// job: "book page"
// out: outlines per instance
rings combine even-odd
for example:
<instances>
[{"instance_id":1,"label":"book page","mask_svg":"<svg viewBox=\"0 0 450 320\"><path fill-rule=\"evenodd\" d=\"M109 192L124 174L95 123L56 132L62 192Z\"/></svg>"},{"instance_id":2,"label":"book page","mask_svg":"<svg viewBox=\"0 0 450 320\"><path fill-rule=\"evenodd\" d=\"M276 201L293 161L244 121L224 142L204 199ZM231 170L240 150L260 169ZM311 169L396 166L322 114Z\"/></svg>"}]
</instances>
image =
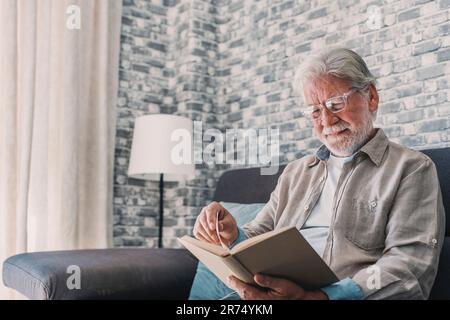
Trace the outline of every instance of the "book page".
<instances>
[{"instance_id":1,"label":"book page","mask_svg":"<svg viewBox=\"0 0 450 320\"><path fill-rule=\"evenodd\" d=\"M196 246L216 255L223 257L230 255L230 250L214 244L208 243L204 241L199 240L189 236L186 235L178 239L183 242L184 241L185 241Z\"/></svg>"},{"instance_id":2,"label":"book page","mask_svg":"<svg viewBox=\"0 0 450 320\"><path fill-rule=\"evenodd\" d=\"M231 254L234 254L243 250L244 250L249 247L264 240L279 234L293 227L284 227L282 228L270 231L254 237L247 239L242 242L238 244L231 250Z\"/></svg>"}]
</instances>

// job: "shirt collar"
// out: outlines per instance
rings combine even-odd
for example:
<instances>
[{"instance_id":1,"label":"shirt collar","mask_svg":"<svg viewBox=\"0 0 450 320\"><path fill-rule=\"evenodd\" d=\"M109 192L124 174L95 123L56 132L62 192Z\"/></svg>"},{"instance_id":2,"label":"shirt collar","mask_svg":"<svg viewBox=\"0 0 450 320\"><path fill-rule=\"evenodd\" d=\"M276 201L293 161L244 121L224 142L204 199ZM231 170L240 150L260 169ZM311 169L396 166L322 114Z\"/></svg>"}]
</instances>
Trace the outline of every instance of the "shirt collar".
<instances>
[{"instance_id":1,"label":"shirt collar","mask_svg":"<svg viewBox=\"0 0 450 320\"><path fill-rule=\"evenodd\" d=\"M384 154L388 146L389 141L384 132L381 128L376 128L377 131L374 137L365 144L356 154L362 152L368 155L371 160L376 166L380 165ZM322 160L327 160L330 155L330 151L325 145L321 145L317 151L313 160L308 165L308 167L312 167Z\"/></svg>"}]
</instances>

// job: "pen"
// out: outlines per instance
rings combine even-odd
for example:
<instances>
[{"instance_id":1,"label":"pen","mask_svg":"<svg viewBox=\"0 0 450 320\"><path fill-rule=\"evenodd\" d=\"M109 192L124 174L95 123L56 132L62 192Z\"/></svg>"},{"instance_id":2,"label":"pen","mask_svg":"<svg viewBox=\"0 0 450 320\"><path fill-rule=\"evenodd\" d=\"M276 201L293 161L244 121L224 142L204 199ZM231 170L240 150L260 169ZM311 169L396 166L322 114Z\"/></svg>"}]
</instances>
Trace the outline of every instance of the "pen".
<instances>
[{"instance_id":1,"label":"pen","mask_svg":"<svg viewBox=\"0 0 450 320\"><path fill-rule=\"evenodd\" d=\"M222 240L220 235L219 228L219 211L217 211L216 216L216 230L217 236L220 242L221 246L225 249L229 249L228 246L225 245Z\"/></svg>"}]
</instances>

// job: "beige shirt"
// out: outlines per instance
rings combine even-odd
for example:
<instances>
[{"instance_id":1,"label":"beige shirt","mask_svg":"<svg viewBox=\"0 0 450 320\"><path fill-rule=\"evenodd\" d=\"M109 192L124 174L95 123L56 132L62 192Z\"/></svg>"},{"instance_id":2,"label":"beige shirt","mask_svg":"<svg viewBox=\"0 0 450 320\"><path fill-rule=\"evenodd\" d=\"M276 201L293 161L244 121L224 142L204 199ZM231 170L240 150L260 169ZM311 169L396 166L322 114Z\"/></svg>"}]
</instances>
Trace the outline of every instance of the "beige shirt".
<instances>
[{"instance_id":1,"label":"beige shirt","mask_svg":"<svg viewBox=\"0 0 450 320\"><path fill-rule=\"evenodd\" d=\"M445 234L445 216L438 179L434 163L424 154L389 141L381 129L377 129L376 135L358 151L352 161L345 164L339 179L332 204L333 209L330 227L323 258L340 279L350 277L362 288L365 298L374 299L425 299L429 296L437 271L439 256ZM287 165L280 177L277 185L268 202L255 219L242 227L246 236L251 237L283 226L295 226L300 230L304 225L321 194L327 174L326 162L330 154L326 147L322 145L314 155L306 156Z\"/></svg>"}]
</instances>

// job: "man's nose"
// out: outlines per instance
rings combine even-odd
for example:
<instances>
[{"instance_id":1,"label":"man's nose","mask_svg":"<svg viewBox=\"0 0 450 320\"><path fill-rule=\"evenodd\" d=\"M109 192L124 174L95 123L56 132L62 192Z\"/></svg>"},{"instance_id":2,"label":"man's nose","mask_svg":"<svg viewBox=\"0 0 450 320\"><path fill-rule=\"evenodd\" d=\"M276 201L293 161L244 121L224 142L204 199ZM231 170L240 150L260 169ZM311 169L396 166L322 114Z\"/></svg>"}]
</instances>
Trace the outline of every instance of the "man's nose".
<instances>
[{"instance_id":1,"label":"man's nose","mask_svg":"<svg viewBox=\"0 0 450 320\"><path fill-rule=\"evenodd\" d=\"M331 126L339 121L339 119L330 111L326 108L323 108L321 111L321 120L322 126L327 127Z\"/></svg>"}]
</instances>

